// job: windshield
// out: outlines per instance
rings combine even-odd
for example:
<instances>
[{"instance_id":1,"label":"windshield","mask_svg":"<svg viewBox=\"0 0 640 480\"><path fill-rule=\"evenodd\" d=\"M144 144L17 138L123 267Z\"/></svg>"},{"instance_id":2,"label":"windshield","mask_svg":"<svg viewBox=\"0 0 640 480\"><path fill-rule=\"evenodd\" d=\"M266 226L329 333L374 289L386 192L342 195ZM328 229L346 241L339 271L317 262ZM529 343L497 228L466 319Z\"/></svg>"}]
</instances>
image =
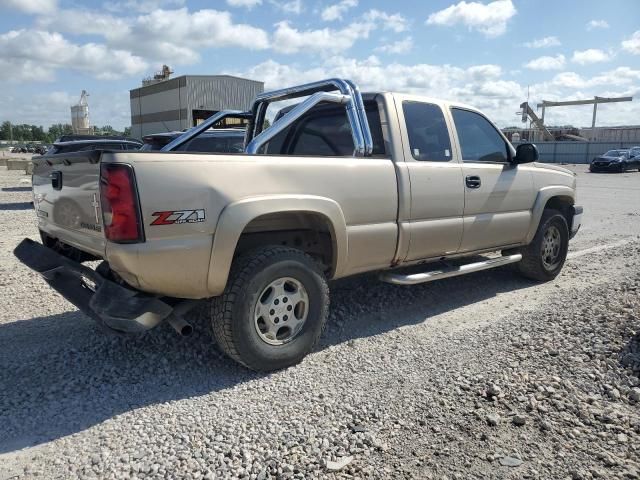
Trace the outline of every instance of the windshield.
<instances>
[{"instance_id":1,"label":"windshield","mask_svg":"<svg viewBox=\"0 0 640 480\"><path fill-rule=\"evenodd\" d=\"M143 138L144 144L140 149L142 151L157 151L161 150L164 146L174 139L176 137L166 136L161 136L157 137L147 137Z\"/></svg>"},{"instance_id":2,"label":"windshield","mask_svg":"<svg viewBox=\"0 0 640 480\"><path fill-rule=\"evenodd\" d=\"M617 157L622 156L624 155L624 151L618 150L610 150L605 153L604 156L611 157Z\"/></svg>"}]
</instances>

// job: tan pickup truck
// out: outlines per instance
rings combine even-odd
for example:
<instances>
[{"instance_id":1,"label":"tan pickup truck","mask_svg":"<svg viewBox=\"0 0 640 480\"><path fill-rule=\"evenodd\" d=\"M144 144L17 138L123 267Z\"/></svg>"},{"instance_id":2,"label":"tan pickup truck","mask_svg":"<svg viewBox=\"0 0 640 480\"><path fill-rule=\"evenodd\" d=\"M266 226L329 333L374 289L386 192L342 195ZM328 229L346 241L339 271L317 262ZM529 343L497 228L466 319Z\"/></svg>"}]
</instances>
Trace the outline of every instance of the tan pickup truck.
<instances>
[{"instance_id":1,"label":"tan pickup truck","mask_svg":"<svg viewBox=\"0 0 640 480\"><path fill-rule=\"evenodd\" d=\"M516 149L482 113L468 106L411 95L384 92L364 94L349 80L332 79L259 95L249 112L223 111L169 143L161 152L111 151L82 152L34 160L33 191L42 244L26 239L14 251L22 262L43 275L48 284L101 325L122 332L143 331L167 320L181 334L189 334L188 311L206 299L215 338L223 351L252 370L272 370L295 364L311 351L323 330L329 307L329 280L377 270L382 281L410 285L513 263L525 276L541 281L554 279L564 265L569 240L580 228L582 208L576 205L576 178L568 169L538 163L536 146L524 143ZM244 153L222 154L179 151L180 147L228 116L248 120ZM81 262L103 260L95 270ZM408 270L401 268L422 263L423 267Z\"/></svg>"}]
</instances>

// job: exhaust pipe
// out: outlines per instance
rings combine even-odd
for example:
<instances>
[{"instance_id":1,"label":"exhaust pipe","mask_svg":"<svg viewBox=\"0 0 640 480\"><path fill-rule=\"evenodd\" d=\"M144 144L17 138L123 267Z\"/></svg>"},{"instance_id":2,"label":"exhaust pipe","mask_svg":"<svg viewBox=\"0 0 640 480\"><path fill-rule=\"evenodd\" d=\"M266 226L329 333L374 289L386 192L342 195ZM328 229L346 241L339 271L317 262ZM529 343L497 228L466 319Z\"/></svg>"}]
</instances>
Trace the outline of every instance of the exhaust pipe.
<instances>
[{"instance_id":1,"label":"exhaust pipe","mask_svg":"<svg viewBox=\"0 0 640 480\"><path fill-rule=\"evenodd\" d=\"M187 337L193 333L193 329L192 325L185 321L181 316L176 316L173 312L166 318L169 323L180 336Z\"/></svg>"}]
</instances>

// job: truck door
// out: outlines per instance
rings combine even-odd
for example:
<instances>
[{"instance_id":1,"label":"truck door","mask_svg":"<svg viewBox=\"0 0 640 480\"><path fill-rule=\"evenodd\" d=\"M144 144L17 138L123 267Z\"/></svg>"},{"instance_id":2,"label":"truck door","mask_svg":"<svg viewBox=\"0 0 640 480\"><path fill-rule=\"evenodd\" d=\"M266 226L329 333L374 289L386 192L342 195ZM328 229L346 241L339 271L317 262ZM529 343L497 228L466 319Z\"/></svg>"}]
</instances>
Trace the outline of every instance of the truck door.
<instances>
[{"instance_id":1,"label":"truck door","mask_svg":"<svg viewBox=\"0 0 640 480\"><path fill-rule=\"evenodd\" d=\"M406 96L396 96L396 108L399 117L405 160L409 174L410 184L410 203L409 226L403 225L409 232L409 245L406 261L410 261L456 253L461 242L463 229L464 192L461 166L453 152L450 131L441 106L423 101L415 101Z\"/></svg>"},{"instance_id":2,"label":"truck door","mask_svg":"<svg viewBox=\"0 0 640 480\"><path fill-rule=\"evenodd\" d=\"M462 170L464 178L464 232L460 251L463 252L523 243L530 226L534 197L533 178L530 165L512 165L509 160L512 154L510 145L491 122L478 112L461 108L453 107L451 111L462 161Z\"/></svg>"}]
</instances>

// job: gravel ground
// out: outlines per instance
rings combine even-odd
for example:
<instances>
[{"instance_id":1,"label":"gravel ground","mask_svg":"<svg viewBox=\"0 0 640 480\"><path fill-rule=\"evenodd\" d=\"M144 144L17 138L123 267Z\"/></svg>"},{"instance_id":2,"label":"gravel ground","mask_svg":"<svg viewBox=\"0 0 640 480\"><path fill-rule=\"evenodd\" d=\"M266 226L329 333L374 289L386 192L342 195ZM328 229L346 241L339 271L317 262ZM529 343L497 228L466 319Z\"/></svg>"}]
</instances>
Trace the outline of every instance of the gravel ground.
<instances>
[{"instance_id":1,"label":"gravel ground","mask_svg":"<svg viewBox=\"0 0 640 480\"><path fill-rule=\"evenodd\" d=\"M0 170L0 366L0 478L423 478L446 479L497 478L640 478L640 239L637 218L640 214L640 176L584 175L578 166L585 217L584 235L576 237L566 268L556 281L540 285L522 279L509 269L494 270L415 287L395 287L364 276L332 285L332 309L327 331L318 350L298 366L266 376L249 372L215 352L205 319L195 319L196 333L188 339L179 338L165 325L141 337L105 335L11 256L11 250L23 236L38 237L23 174ZM601 202L603 191L614 191L620 202ZM617 247L603 250L597 246L614 241Z\"/></svg>"}]
</instances>

